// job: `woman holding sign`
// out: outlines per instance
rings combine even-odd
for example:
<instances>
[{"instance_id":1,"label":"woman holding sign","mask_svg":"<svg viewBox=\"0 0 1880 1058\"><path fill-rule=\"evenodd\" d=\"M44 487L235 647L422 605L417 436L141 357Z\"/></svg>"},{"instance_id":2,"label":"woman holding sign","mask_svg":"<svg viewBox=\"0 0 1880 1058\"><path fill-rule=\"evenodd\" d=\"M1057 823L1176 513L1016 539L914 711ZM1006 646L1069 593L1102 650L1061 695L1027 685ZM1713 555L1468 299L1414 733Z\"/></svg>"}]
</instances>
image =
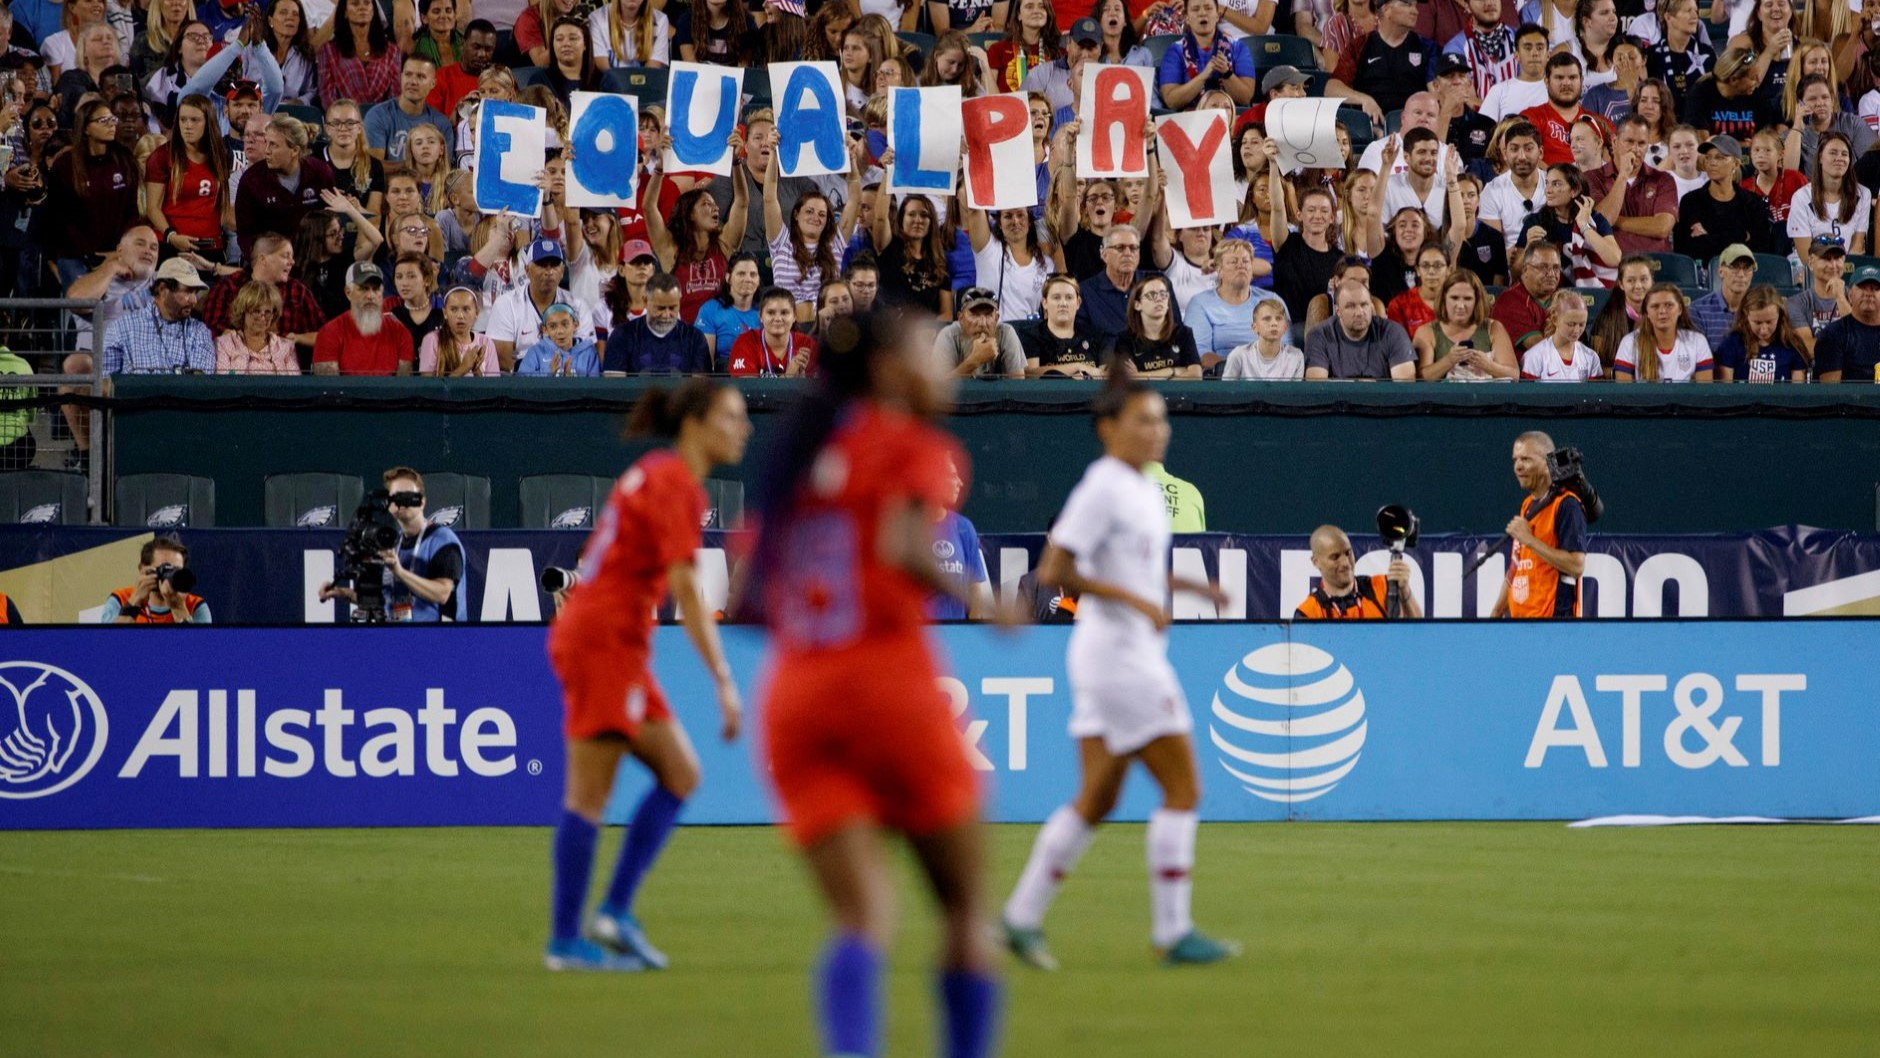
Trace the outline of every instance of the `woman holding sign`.
<instances>
[{"instance_id":1,"label":"woman holding sign","mask_svg":"<svg viewBox=\"0 0 1880 1058\"><path fill-rule=\"evenodd\" d=\"M868 164L863 141L853 139L847 144L852 158L847 175L847 195L839 221L833 220L830 200L818 191L803 191L791 211L786 225L777 190L781 182L778 152L770 150L764 183L764 213L767 241L775 285L789 292L796 302L796 320L803 324L814 320L814 303L824 281L838 275L838 258L854 231L862 197L861 174Z\"/></svg>"},{"instance_id":2,"label":"woman holding sign","mask_svg":"<svg viewBox=\"0 0 1880 1058\"><path fill-rule=\"evenodd\" d=\"M945 320L953 317L953 299L946 251L933 201L921 194L905 195L896 209L884 182L877 188L873 211L873 239L880 268L880 301L889 306L917 308ZM894 152L891 148L880 159L884 169L893 166Z\"/></svg>"},{"instance_id":3,"label":"woman holding sign","mask_svg":"<svg viewBox=\"0 0 1880 1058\"><path fill-rule=\"evenodd\" d=\"M732 198L728 221L724 220L707 187L694 188L681 195L673 210L670 228L658 209L645 210L648 237L663 270L676 276L682 294L681 317L688 322L696 321L699 309L717 293L727 273L728 259L742 243L748 215L748 188L744 164L734 164L731 172ZM657 203L665 180L662 163L651 168L644 200ZM651 155L662 160L672 144L669 132L662 130ZM744 149L743 134L734 131L728 141L735 159Z\"/></svg>"}]
</instances>

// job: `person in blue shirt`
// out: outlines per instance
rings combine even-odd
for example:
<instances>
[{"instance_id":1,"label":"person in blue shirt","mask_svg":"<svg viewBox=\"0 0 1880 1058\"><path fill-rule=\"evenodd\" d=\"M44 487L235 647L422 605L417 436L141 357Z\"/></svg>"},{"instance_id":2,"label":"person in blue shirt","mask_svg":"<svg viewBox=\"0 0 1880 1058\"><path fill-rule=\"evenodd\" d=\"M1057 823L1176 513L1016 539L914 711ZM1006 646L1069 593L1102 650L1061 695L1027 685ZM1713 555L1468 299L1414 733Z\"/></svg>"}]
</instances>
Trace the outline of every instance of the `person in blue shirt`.
<instances>
[{"instance_id":1,"label":"person in blue shirt","mask_svg":"<svg viewBox=\"0 0 1880 1058\"><path fill-rule=\"evenodd\" d=\"M1187 110L1206 90L1219 89L1227 92L1237 106L1245 107L1251 103L1255 88L1255 67L1252 56L1243 41L1231 40L1219 32L1220 9L1216 0L1190 0L1184 12L1185 32L1165 53L1156 77L1157 90L1163 107L1173 110Z\"/></svg>"},{"instance_id":2,"label":"person in blue shirt","mask_svg":"<svg viewBox=\"0 0 1880 1058\"><path fill-rule=\"evenodd\" d=\"M613 330L609 335L602 367L604 375L619 377L631 373L671 373L704 374L713 371L713 358L700 331L680 318L681 298L677 281L670 273L655 274L647 285L647 314Z\"/></svg>"},{"instance_id":3,"label":"person in blue shirt","mask_svg":"<svg viewBox=\"0 0 1880 1058\"><path fill-rule=\"evenodd\" d=\"M574 377L598 377L601 373L600 355L594 339L577 335L578 318L572 307L558 301L544 312L542 320L542 337L517 360L515 373L519 376Z\"/></svg>"},{"instance_id":4,"label":"person in blue shirt","mask_svg":"<svg viewBox=\"0 0 1880 1058\"><path fill-rule=\"evenodd\" d=\"M956 466L949 460L952 499L937 521L933 547L934 562L942 574L956 581L973 600L970 610L962 600L941 593L931 597L928 604L928 617L933 620L979 619L990 611L991 593L988 574L976 529L972 522L956 511L963 488L963 481Z\"/></svg>"},{"instance_id":5,"label":"person in blue shirt","mask_svg":"<svg viewBox=\"0 0 1880 1058\"><path fill-rule=\"evenodd\" d=\"M704 337L715 362L714 370L723 370L732 346L740 335L759 328L759 316L755 298L762 281L757 255L741 251L729 259L724 280L717 295L701 307L697 315L696 326ZM645 243L629 243L630 248Z\"/></svg>"},{"instance_id":6,"label":"person in blue shirt","mask_svg":"<svg viewBox=\"0 0 1880 1058\"><path fill-rule=\"evenodd\" d=\"M1715 377L1721 381L1774 382L1805 382L1809 365L1801 350L1804 342L1791 324L1785 300L1774 286L1762 285L1753 288L1745 294L1733 327L1713 352Z\"/></svg>"}]
</instances>

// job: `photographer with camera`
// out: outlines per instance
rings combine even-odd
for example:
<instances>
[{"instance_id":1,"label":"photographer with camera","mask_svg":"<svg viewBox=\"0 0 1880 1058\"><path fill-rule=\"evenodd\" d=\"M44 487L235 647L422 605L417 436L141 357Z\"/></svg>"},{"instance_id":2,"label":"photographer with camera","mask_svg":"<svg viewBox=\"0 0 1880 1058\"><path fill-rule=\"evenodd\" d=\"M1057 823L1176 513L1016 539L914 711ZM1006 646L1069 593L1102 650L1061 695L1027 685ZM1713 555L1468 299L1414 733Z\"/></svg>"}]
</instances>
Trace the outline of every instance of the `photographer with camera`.
<instances>
[{"instance_id":1,"label":"photographer with camera","mask_svg":"<svg viewBox=\"0 0 1880 1058\"><path fill-rule=\"evenodd\" d=\"M1401 613L1395 616L1414 619L1425 616L1410 586L1410 568L1407 560L1398 555L1394 556L1385 575L1354 576L1355 556L1348 535L1336 525L1321 525L1310 537L1311 562L1320 575L1320 582L1294 612L1293 620L1346 620L1391 618L1388 606L1393 587L1401 599Z\"/></svg>"},{"instance_id":2,"label":"photographer with camera","mask_svg":"<svg viewBox=\"0 0 1880 1058\"><path fill-rule=\"evenodd\" d=\"M99 623L134 624L211 623L210 610L204 598L190 593L196 582L195 574L186 567L188 548L175 538L158 537L144 544L140 554L138 579L134 585L113 591L107 600Z\"/></svg>"},{"instance_id":3,"label":"photographer with camera","mask_svg":"<svg viewBox=\"0 0 1880 1058\"><path fill-rule=\"evenodd\" d=\"M1506 536L1514 543L1512 560L1499 597L1490 616L1520 618L1580 617L1580 578L1585 569L1590 509L1596 519L1600 504L1586 481L1578 451L1569 448L1556 453L1554 441L1545 432L1531 431L1518 436L1513 447L1513 469L1518 482L1529 494L1519 513L1505 527Z\"/></svg>"},{"instance_id":4,"label":"photographer with camera","mask_svg":"<svg viewBox=\"0 0 1880 1058\"><path fill-rule=\"evenodd\" d=\"M339 597L355 605L354 621L439 622L468 620L467 593L462 590L466 566L465 548L449 527L429 525L424 512L423 478L416 470L401 466L384 471L383 488L370 495L361 507L341 549L338 578L321 587L321 601Z\"/></svg>"}]
</instances>

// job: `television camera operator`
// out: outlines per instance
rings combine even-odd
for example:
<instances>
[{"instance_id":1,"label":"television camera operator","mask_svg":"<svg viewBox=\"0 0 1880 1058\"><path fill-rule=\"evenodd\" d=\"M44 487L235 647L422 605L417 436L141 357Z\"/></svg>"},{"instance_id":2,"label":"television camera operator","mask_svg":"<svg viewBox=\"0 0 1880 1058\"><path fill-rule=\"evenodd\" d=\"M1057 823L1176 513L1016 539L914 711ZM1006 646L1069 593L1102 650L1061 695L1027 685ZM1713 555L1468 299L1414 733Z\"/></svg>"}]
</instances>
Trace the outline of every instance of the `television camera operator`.
<instances>
[{"instance_id":1,"label":"television camera operator","mask_svg":"<svg viewBox=\"0 0 1880 1058\"><path fill-rule=\"evenodd\" d=\"M175 538L159 537L145 543L140 553L137 581L133 585L113 591L107 600L99 622L109 624L211 624L210 608L203 597L190 593L196 582L195 573L187 568L188 548Z\"/></svg>"},{"instance_id":2,"label":"television camera operator","mask_svg":"<svg viewBox=\"0 0 1880 1058\"><path fill-rule=\"evenodd\" d=\"M467 592L463 591L467 553L452 529L427 523L422 475L408 467L398 466L385 471L383 478L384 509L396 526L399 543L379 549L371 562L360 562L351 588L330 582L321 587L320 600L343 598L362 610L354 620L431 623L468 620ZM383 585L382 605L375 605L369 589L362 594L357 578L371 579L376 573ZM370 521L379 494L375 493L362 508L348 539L351 544L360 525Z\"/></svg>"},{"instance_id":3,"label":"television camera operator","mask_svg":"<svg viewBox=\"0 0 1880 1058\"><path fill-rule=\"evenodd\" d=\"M1569 448L1556 455L1555 443L1547 433L1532 431L1520 435L1513 445L1513 468L1518 483L1529 493L1518 514L1507 523L1505 534L1514 543L1512 560L1491 616L1520 618L1581 617L1580 579L1585 570L1590 506L1596 519L1599 503L1585 479L1577 452Z\"/></svg>"}]
</instances>

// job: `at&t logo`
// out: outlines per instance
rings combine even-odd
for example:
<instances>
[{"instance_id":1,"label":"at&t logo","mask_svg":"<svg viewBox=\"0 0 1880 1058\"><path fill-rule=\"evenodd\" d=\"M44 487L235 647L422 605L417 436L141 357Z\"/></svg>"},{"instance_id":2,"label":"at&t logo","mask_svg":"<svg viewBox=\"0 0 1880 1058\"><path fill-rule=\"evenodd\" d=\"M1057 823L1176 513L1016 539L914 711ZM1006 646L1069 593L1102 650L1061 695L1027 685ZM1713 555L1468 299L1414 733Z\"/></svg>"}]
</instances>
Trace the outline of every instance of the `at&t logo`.
<instances>
[{"instance_id":1,"label":"at&t logo","mask_svg":"<svg viewBox=\"0 0 1880 1058\"><path fill-rule=\"evenodd\" d=\"M1255 650L1229 669L1213 699L1210 734L1223 768L1257 798L1287 804L1309 801L1328 793L1356 767L1366 737L1365 702L1350 671L1322 649L1299 643L1279 643Z\"/></svg>"},{"instance_id":2,"label":"at&t logo","mask_svg":"<svg viewBox=\"0 0 1880 1058\"><path fill-rule=\"evenodd\" d=\"M52 794L77 782L93 768L103 753L108 733L108 718L100 698L84 681L64 670L37 662L13 661L0 663L0 799L29 799Z\"/></svg>"}]
</instances>

